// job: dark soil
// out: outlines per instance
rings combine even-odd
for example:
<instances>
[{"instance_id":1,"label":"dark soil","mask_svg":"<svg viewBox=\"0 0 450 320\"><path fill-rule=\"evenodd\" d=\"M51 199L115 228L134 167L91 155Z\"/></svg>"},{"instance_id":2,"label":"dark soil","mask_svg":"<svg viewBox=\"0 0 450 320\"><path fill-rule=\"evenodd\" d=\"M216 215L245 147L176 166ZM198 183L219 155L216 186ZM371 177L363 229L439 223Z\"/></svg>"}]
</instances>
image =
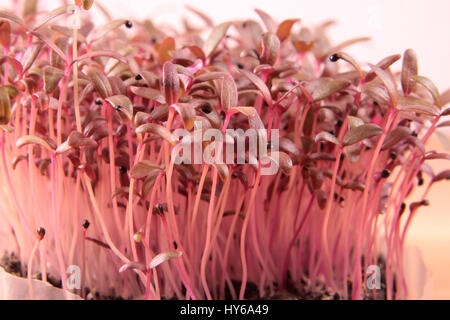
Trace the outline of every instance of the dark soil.
<instances>
[{"instance_id":1,"label":"dark soil","mask_svg":"<svg viewBox=\"0 0 450 320\"><path fill-rule=\"evenodd\" d=\"M317 281L313 287L307 277L302 278L300 287L295 285L289 281L290 277L288 277L288 283L284 291L278 291L275 283L275 289L276 293L266 295L262 299L259 295L259 290L256 284L248 282L246 288L245 299L252 300L342 300L343 298L337 293L330 291L324 283ZM0 266L4 268L7 272L17 276L27 278L27 273L26 267L23 267L18 257L13 253L5 253L0 260ZM375 298L372 291L364 291L364 300L382 300L386 299L386 286L384 270L385 262L381 257L378 261L381 271L381 289L375 291ZM89 300L123 300L123 298L118 296L107 296L101 295L97 292L93 292L88 288L86 288L86 298ZM48 282L55 287L62 288L61 281L56 279L49 275L47 275ZM240 290L240 281L232 281L236 292ZM227 286L225 300L231 300L231 295ZM350 280L348 283L348 295L351 296L352 284ZM40 273L33 276L34 279L42 280L42 276ZM396 290L394 280L394 294Z\"/></svg>"}]
</instances>

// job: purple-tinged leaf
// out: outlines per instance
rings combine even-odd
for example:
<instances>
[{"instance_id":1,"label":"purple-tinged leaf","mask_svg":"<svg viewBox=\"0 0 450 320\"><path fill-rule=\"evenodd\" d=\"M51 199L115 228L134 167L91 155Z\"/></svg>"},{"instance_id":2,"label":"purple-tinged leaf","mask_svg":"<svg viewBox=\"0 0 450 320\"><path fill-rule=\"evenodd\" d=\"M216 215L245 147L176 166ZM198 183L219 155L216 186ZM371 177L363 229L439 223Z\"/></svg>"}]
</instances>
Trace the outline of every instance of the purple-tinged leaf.
<instances>
[{"instance_id":1,"label":"purple-tinged leaf","mask_svg":"<svg viewBox=\"0 0 450 320\"><path fill-rule=\"evenodd\" d=\"M167 252L161 253L156 256L152 259L150 263L149 268L152 269L169 260L172 259L180 257L182 254L182 252L178 252Z\"/></svg>"},{"instance_id":2,"label":"purple-tinged leaf","mask_svg":"<svg viewBox=\"0 0 450 320\"><path fill-rule=\"evenodd\" d=\"M390 73L376 66L372 65L368 64L381 80L386 88L389 94L391 105L393 108L397 107L399 97L396 86L395 81Z\"/></svg>"},{"instance_id":3,"label":"purple-tinged leaf","mask_svg":"<svg viewBox=\"0 0 450 320\"><path fill-rule=\"evenodd\" d=\"M202 49L199 47L194 45L186 47L191 51L191 52L197 59L201 59L203 62L206 58L206 56Z\"/></svg>"},{"instance_id":4,"label":"purple-tinged leaf","mask_svg":"<svg viewBox=\"0 0 450 320\"><path fill-rule=\"evenodd\" d=\"M156 135L166 140L173 145L175 145L178 141L172 134L168 129L160 125L152 123L148 123L138 127L136 130L136 133L151 133Z\"/></svg>"},{"instance_id":5,"label":"purple-tinged leaf","mask_svg":"<svg viewBox=\"0 0 450 320\"><path fill-rule=\"evenodd\" d=\"M51 152L54 152L56 148L56 143L51 139L47 137L40 137L32 135L27 135L19 138L16 142L16 147L19 148L31 144L36 144L41 146L45 148Z\"/></svg>"},{"instance_id":6,"label":"purple-tinged leaf","mask_svg":"<svg viewBox=\"0 0 450 320\"><path fill-rule=\"evenodd\" d=\"M388 105L389 103L389 95L387 91L385 90L384 86L376 84L372 84L374 83L372 82L369 83L365 83L362 87L362 92L378 103L379 105L384 106Z\"/></svg>"},{"instance_id":7,"label":"purple-tinged leaf","mask_svg":"<svg viewBox=\"0 0 450 320\"><path fill-rule=\"evenodd\" d=\"M154 171L161 171L161 166L158 165L154 163L149 160L143 160L139 162L131 169L130 173L130 177L134 179L140 179L145 177L149 175Z\"/></svg>"},{"instance_id":8,"label":"purple-tinged leaf","mask_svg":"<svg viewBox=\"0 0 450 320\"><path fill-rule=\"evenodd\" d=\"M346 146L352 145L357 143L365 139L370 138L379 134L382 133L382 129L377 125L373 124L365 124L358 127L354 128L347 132L343 139L343 145Z\"/></svg>"},{"instance_id":9,"label":"purple-tinged leaf","mask_svg":"<svg viewBox=\"0 0 450 320\"><path fill-rule=\"evenodd\" d=\"M439 123L437 126L437 128L448 127L450 127L450 120L446 121L444 121Z\"/></svg>"},{"instance_id":10,"label":"purple-tinged leaf","mask_svg":"<svg viewBox=\"0 0 450 320\"><path fill-rule=\"evenodd\" d=\"M190 130L194 127L194 123L196 115L195 110L192 104L186 103L177 103L170 106L175 109L182 119L183 121L184 128L189 131Z\"/></svg>"},{"instance_id":11,"label":"purple-tinged leaf","mask_svg":"<svg viewBox=\"0 0 450 320\"><path fill-rule=\"evenodd\" d=\"M105 99L113 94L112 89L110 83L108 79L103 73L101 70L96 67L92 66L87 66L85 69L88 76L94 85L97 91L103 99Z\"/></svg>"},{"instance_id":12,"label":"purple-tinged leaf","mask_svg":"<svg viewBox=\"0 0 450 320\"><path fill-rule=\"evenodd\" d=\"M57 45L47 38L42 34L38 33L39 32L30 31L30 33L37 37L39 39L47 45L48 47L52 49L55 54L59 55L61 59L65 62L68 60L66 55L64 53Z\"/></svg>"},{"instance_id":13,"label":"purple-tinged leaf","mask_svg":"<svg viewBox=\"0 0 450 320\"><path fill-rule=\"evenodd\" d=\"M72 38L73 36L73 29L72 29L68 27L57 25L52 25L51 27L50 25L50 29L63 35L68 38ZM86 42L86 38L80 33L78 33L77 36L77 41L80 42Z\"/></svg>"},{"instance_id":14,"label":"purple-tinged leaf","mask_svg":"<svg viewBox=\"0 0 450 320\"><path fill-rule=\"evenodd\" d=\"M132 103L129 98L123 95L116 95L114 96L109 97L105 100L108 102L118 111L120 116L123 121L131 121L133 117L133 107Z\"/></svg>"},{"instance_id":15,"label":"purple-tinged leaf","mask_svg":"<svg viewBox=\"0 0 450 320\"><path fill-rule=\"evenodd\" d=\"M329 133L330 132L323 131L316 135L315 140L316 144L318 142L326 141L340 146L341 144L337 137Z\"/></svg>"},{"instance_id":16,"label":"purple-tinged leaf","mask_svg":"<svg viewBox=\"0 0 450 320\"><path fill-rule=\"evenodd\" d=\"M401 82L403 91L405 95L409 95L413 91L414 87L414 83L412 77L418 75L418 66L416 54L413 49L409 49L405 51L403 58L403 63L401 77Z\"/></svg>"},{"instance_id":17,"label":"purple-tinged leaf","mask_svg":"<svg viewBox=\"0 0 450 320\"><path fill-rule=\"evenodd\" d=\"M0 45L1 45L5 48L9 48L11 40L11 27L9 22L7 21L0 20Z\"/></svg>"},{"instance_id":18,"label":"purple-tinged leaf","mask_svg":"<svg viewBox=\"0 0 450 320\"><path fill-rule=\"evenodd\" d=\"M171 52L175 50L176 46L175 39L171 37L167 37L163 39L163 40L160 44L158 50L158 63L162 66L163 66L165 62L171 61L173 57L172 56Z\"/></svg>"},{"instance_id":19,"label":"purple-tinged leaf","mask_svg":"<svg viewBox=\"0 0 450 320\"><path fill-rule=\"evenodd\" d=\"M446 116L450 115L450 107L445 109L441 112L440 116L441 115L442 116Z\"/></svg>"},{"instance_id":20,"label":"purple-tinged leaf","mask_svg":"<svg viewBox=\"0 0 450 320\"><path fill-rule=\"evenodd\" d=\"M28 46L27 50L26 50L22 60L23 72L24 73L28 71L36 60L40 52L44 45L41 41L33 43L29 48Z\"/></svg>"},{"instance_id":21,"label":"purple-tinged leaf","mask_svg":"<svg viewBox=\"0 0 450 320\"><path fill-rule=\"evenodd\" d=\"M119 19L117 20L113 20L109 22L102 27L100 28L96 28L96 32L92 33L88 39L88 42L92 43L93 42L102 39L110 32L118 28L126 23L126 19Z\"/></svg>"},{"instance_id":22,"label":"purple-tinged leaf","mask_svg":"<svg viewBox=\"0 0 450 320\"><path fill-rule=\"evenodd\" d=\"M131 269L132 270L136 270L145 271L145 267L139 263L135 262L132 262L125 264L120 267L119 272L120 273L122 273L126 271Z\"/></svg>"},{"instance_id":23,"label":"purple-tinged leaf","mask_svg":"<svg viewBox=\"0 0 450 320\"><path fill-rule=\"evenodd\" d=\"M405 140L410 144L418 148L421 153L424 154L426 153L425 147L421 140L416 137L412 136L407 136Z\"/></svg>"},{"instance_id":24,"label":"purple-tinged leaf","mask_svg":"<svg viewBox=\"0 0 450 320\"><path fill-rule=\"evenodd\" d=\"M279 38L274 34L270 33L266 33L263 38L262 41L262 51L260 57L262 63L264 64L273 65L277 62L280 52L280 48L281 46Z\"/></svg>"},{"instance_id":25,"label":"purple-tinged leaf","mask_svg":"<svg viewBox=\"0 0 450 320\"><path fill-rule=\"evenodd\" d=\"M411 77L414 81L420 84L428 90L432 96L436 105L440 108L442 108L442 105L439 91L434 83L429 79L425 77L416 75Z\"/></svg>"},{"instance_id":26,"label":"purple-tinged leaf","mask_svg":"<svg viewBox=\"0 0 450 320\"><path fill-rule=\"evenodd\" d=\"M411 131L412 130L407 127L403 126L399 126L387 134L385 138L382 146L382 150L384 150L388 149L392 147L407 137L411 135Z\"/></svg>"},{"instance_id":27,"label":"purple-tinged leaf","mask_svg":"<svg viewBox=\"0 0 450 320\"><path fill-rule=\"evenodd\" d=\"M0 66L5 63L9 63L13 68L15 73L18 75L23 73L23 71L22 64L17 60L11 57L7 56L4 56L0 58Z\"/></svg>"},{"instance_id":28,"label":"purple-tinged leaf","mask_svg":"<svg viewBox=\"0 0 450 320\"><path fill-rule=\"evenodd\" d=\"M75 8L77 8L73 5L64 5L49 12L43 17L41 19L37 24L32 27L33 31L36 31L46 24L51 20L59 16L67 13L68 14L72 14L75 12Z\"/></svg>"},{"instance_id":29,"label":"purple-tinged leaf","mask_svg":"<svg viewBox=\"0 0 450 320\"><path fill-rule=\"evenodd\" d=\"M57 68L50 66L46 66L44 69L44 77L43 75L44 83L44 89L47 94L51 94L58 86L59 82L64 75L63 71Z\"/></svg>"},{"instance_id":30,"label":"purple-tinged leaf","mask_svg":"<svg viewBox=\"0 0 450 320\"><path fill-rule=\"evenodd\" d=\"M293 164L292 160L289 156L289 155L283 152L278 152L272 151L274 152L268 152L267 156L263 156L261 160L262 162L263 160L266 165L268 160L273 163L279 168L286 174L289 174L293 166Z\"/></svg>"},{"instance_id":31,"label":"purple-tinged leaf","mask_svg":"<svg viewBox=\"0 0 450 320\"><path fill-rule=\"evenodd\" d=\"M15 86L11 85L10 85L3 86L4 90L5 88L7 92L11 99L12 98L16 98L19 92L18 90Z\"/></svg>"},{"instance_id":32,"label":"purple-tinged leaf","mask_svg":"<svg viewBox=\"0 0 450 320\"><path fill-rule=\"evenodd\" d=\"M428 154L425 158L425 160L450 160L450 154L442 153L430 153L432 154Z\"/></svg>"},{"instance_id":33,"label":"purple-tinged leaf","mask_svg":"<svg viewBox=\"0 0 450 320\"><path fill-rule=\"evenodd\" d=\"M429 201L427 200L421 200L423 201L415 202L411 203L409 207L411 212L413 212L420 208L420 207L425 206L429 206Z\"/></svg>"},{"instance_id":34,"label":"purple-tinged leaf","mask_svg":"<svg viewBox=\"0 0 450 320\"><path fill-rule=\"evenodd\" d=\"M348 120L349 130L353 129L354 128L358 127L365 124L363 120L360 118L352 116L347 116Z\"/></svg>"},{"instance_id":35,"label":"purple-tinged leaf","mask_svg":"<svg viewBox=\"0 0 450 320\"><path fill-rule=\"evenodd\" d=\"M0 124L2 125L6 125L10 122L11 116L11 103L8 91L5 87L0 87Z\"/></svg>"},{"instance_id":36,"label":"purple-tinged leaf","mask_svg":"<svg viewBox=\"0 0 450 320\"><path fill-rule=\"evenodd\" d=\"M223 78L226 74L227 73L221 72L207 72L209 73L204 73L198 76L194 79L194 81L199 83L204 82L211 81Z\"/></svg>"},{"instance_id":37,"label":"purple-tinged leaf","mask_svg":"<svg viewBox=\"0 0 450 320\"><path fill-rule=\"evenodd\" d=\"M401 58L401 56L400 54L396 54L385 58L375 65L383 70L385 70L390 67L390 66ZM366 76L365 78L365 82L369 82L373 80L376 76L376 74L374 71L370 71Z\"/></svg>"},{"instance_id":38,"label":"purple-tinged leaf","mask_svg":"<svg viewBox=\"0 0 450 320\"><path fill-rule=\"evenodd\" d=\"M3 19L13 22L26 29L26 27L22 19L18 17L14 14L10 12L2 10L0 10L0 19Z\"/></svg>"},{"instance_id":39,"label":"purple-tinged leaf","mask_svg":"<svg viewBox=\"0 0 450 320\"><path fill-rule=\"evenodd\" d=\"M119 188L112 193L111 198L112 199L116 197L121 196L128 197L128 196L130 192L130 188L128 187L123 187ZM133 191L133 195L138 196L136 197L142 198L142 196L138 191L134 190Z\"/></svg>"},{"instance_id":40,"label":"purple-tinged leaf","mask_svg":"<svg viewBox=\"0 0 450 320\"><path fill-rule=\"evenodd\" d=\"M279 145L280 150L291 153L296 156L300 155L300 151L293 141L287 138L280 138Z\"/></svg>"},{"instance_id":41,"label":"purple-tinged leaf","mask_svg":"<svg viewBox=\"0 0 450 320\"><path fill-rule=\"evenodd\" d=\"M131 92L140 97L147 98L145 99L153 100L161 104L165 104L167 102L166 101L163 94L159 91L155 89L151 88L143 87L130 87Z\"/></svg>"},{"instance_id":42,"label":"purple-tinged leaf","mask_svg":"<svg viewBox=\"0 0 450 320\"><path fill-rule=\"evenodd\" d=\"M342 187L345 189L349 189L354 191L357 190L363 192L365 188L365 185L361 183L356 181L352 181L352 182L347 183Z\"/></svg>"},{"instance_id":43,"label":"purple-tinged leaf","mask_svg":"<svg viewBox=\"0 0 450 320\"><path fill-rule=\"evenodd\" d=\"M410 112L415 112L420 114L424 114L434 116L436 116L440 114L440 109L432 104L431 104L424 100L409 96L407 97L402 97L399 99L397 109L401 111Z\"/></svg>"},{"instance_id":44,"label":"purple-tinged leaf","mask_svg":"<svg viewBox=\"0 0 450 320\"><path fill-rule=\"evenodd\" d=\"M222 82L221 95L221 104L224 110L226 111L229 109L236 107L238 103L238 94L236 85L234 80L232 76L227 74L224 78Z\"/></svg>"},{"instance_id":45,"label":"purple-tinged leaf","mask_svg":"<svg viewBox=\"0 0 450 320\"><path fill-rule=\"evenodd\" d=\"M133 123L135 127L137 127L141 125L146 123L147 121L151 116L150 114L143 112L140 111L136 113L134 117L134 123Z\"/></svg>"},{"instance_id":46,"label":"purple-tinged leaf","mask_svg":"<svg viewBox=\"0 0 450 320\"><path fill-rule=\"evenodd\" d=\"M239 106L234 108L229 109L229 112L234 113L239 113L243 114L248 117L250 128L251 128L256 130L265 129L264 125L257 111L254 107L243 107Z\"/></svg>"},{"instance_id":47,"label":"purple-tinged leaf","mask_svg":"<svg viewBox=\"0 0 450 320\"><path fill-rule=\"evenodd\" d=\"M211 18L201 11L187 4L184 4L185 8L193 13L197 16L202 20L203 20L205 24L209 27L213 27L214 26L214 22Z\"/></svg>"},{"instance_id":48,"label":"purple-tinged leaf","mask_svg":"<svg viewBox=\"0 0 450 320\"><path fill-rule=\"evenodd\" d=\"M273 103L272 97L270 92L266 84L259 77L252 73L246 70L240 70L241 73L255 85L257 89L261 91L266 102L270 107Z\"/></svg>"},{"instance_id":49,"label":"purple-tinged leaf","mask_svg":"<svg viewBox=\"0 0 450 320\"><path fill-rule=\"evenodd\" d=\"M65 59L67 51L68 53L69 42L67 38L63 36L62 36L55 38L55 47L57 47L59 51L60 52L54 52L56 51L52 50L50 58L50 64L54 67L61 68L59 69L64 69L66 65L66 61ZM62 57L60 54L61 52L63 55Z\"/></svg>"},{"instance_id":50,"label":"purple-tinged leaf","mask_svg":"<svg viewBox=\"0 0 450 320\"><path fill-rule=\"evenodd\" d=\"M359 65L353 57L352 57L348 54L344 52L336 52L338 53L334 53L334 56L338 57L338 58L343 60L347 62L353 66L357 72L361 80L362 77L363 79L363 73L360 66Z\"/></svg>"},{"instance_id":51,"label":"purple-tinged leaf","mask_svg":"<svg viewBox=\"0 0 450 320\"><path fill-rule=\"evenodd\" d=\"M321 79L320 80L317 84L313 90L311 94L313 100L315 101L319 101L329 97L333 94L346 88L351 84L349 81L343 80Z\"/></svg>"},{"instance_id":52,"label":"purple-tinged leaf","mask_svg":"<svg viewBox=\"0 0 450 320\"><path fill-rule=\"evenodd\" d=\"M96 57L108 57L113 58L125 64L127 64L127 60L125 57L118 53L114 51L106 50L99 50L97 51L91 51L85 54L80 56L75 60L72 61L72 64L86 59L90 59Z\"/></svg>"},{"instance_id":53,"label":"purple-tinged leaf","mask_svg":"<svg viewBox=\"0 0 450 320\"><path fill-rule=\"evenodd\" d=\"M323 152L318 152L320 153L312 153L308 158L313 161L335 161L336 159L336 157L331 154Z\"/></svg>"},{"instance_id":54,"label":"purple-tinged leaf","mask_svg":"<svg viewBox=\"0 0 450 320\"><path fill-rule=\"evenodd\" d=\"M169 110L169 106L168 106L164 104L157 107L152 111L150 115L152 120L159 121L163 121L167 119L168 118Z\"/></svg>"},{"instance_id":55,"label":"purple-tinged leaf","mask_svg":"<svg viewBox=\"0 0 450 320\"><path fill-rule=\"evenodd\" d=\"M277 29L277 24L271 16L265 12L259 9L255 9L255 11L261 19L266 27L268 32L273 33L275 33Z\"/></svg>"},{"instance_id":56,"label":"purple-tinged leaf","mask_svg":"<svg viewBox=\"0 0 450 320\"><path fill-rule=\"evenodd\" d=\"M85 137L83 134L77 131L72 131L67 140L68 145L73 148L87 147L91 147L95 148L98 147L98 143L94 140L90 138Z\"/></svg>"},{"instance_id":57,"label":"purple-tinged leaf","mask_svg":"<svg viewBox=\"0 0 450 320\"><path fill-rule=\"evenodd\" d=\"M163 73L162 82L163 90L166 102L170 106L178 101L179 96L180 92L180 86L178 74L174 65L170 62L166 62L163 67Z\"/></svg>"},{"instance_id":58,"label":"purple-tinged leaf","mask_svg":"<svg viewBox=\"0 0 450 320\"><path fill-rule=\"evenodd\" d=\"M443 180L450 180L450 170L445 170L436 175L433 179L433 183L436 182Z\"/></svg>"},{"instance_id":59,"label":"purple-tinged leaf","mask_svg":"<svg viewBox=\"0 0 450 320\"><path fill-rule=\"evenodd\" d=\"M127 93L127 88L124 82L119 77L115 76L111 76L107 78L110 83L112 91L112 95L126 95Z\"/></svg>"},{"instance_id":60,"label":"purple-tinged leaf","mask_svg":"<svg viewBox=\"0 0 450 320\"><path fill-rule=\"evenodd\" d=\"M322 210L324 210L325 209L328 197L328 195L321 189L319 189L315 191L315 193L319 208Z\"/></svg>"},{"instance_id":61,"label":"purple-tinged leaf","mask_svg":"<svg viewBox=\"0 0 450 320\"><path fill-rule=\"evenodd\" d=\"M205 53L206 57L210 57L214 52L219 44L225 36L231 24L230 22L225 22L215 27L205 42L203 48L203 52Z\"/></svg>"}]
</instances>

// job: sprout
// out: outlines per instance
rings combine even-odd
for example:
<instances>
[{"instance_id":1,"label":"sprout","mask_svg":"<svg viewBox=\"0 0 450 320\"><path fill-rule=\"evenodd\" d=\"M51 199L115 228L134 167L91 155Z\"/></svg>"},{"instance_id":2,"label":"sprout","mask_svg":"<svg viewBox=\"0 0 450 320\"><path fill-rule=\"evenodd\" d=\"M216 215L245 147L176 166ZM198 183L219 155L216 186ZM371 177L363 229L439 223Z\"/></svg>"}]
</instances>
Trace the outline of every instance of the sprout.
<instances>
[{"instance_id":1,"label":"sprout","mask_svg":"<svg viewBox=\"0 0 450 320\"><path fill-rule=\"evenodd\" d=\"M417 54L410 48L403 55L392 54L375 64L363 65L342 50L369 38L356 38L334 45L323 31L329 23L314 28L300 27L299 18L277 22L266 12L255 10L261 21L226 21L216 26L208 16L194 8L187 9L204 23L198 30L186 17L183 31L155 24L149 18L142 22L111 18L104 26L96 26L81 8L97 10L92 1L78 1L39 15L33 0L25 3L24 14L0 10L0 44L5 53L0 59L0 204L0 229L13 231L1 239L0 252L16 246L21 257L28 257L29 278L37 270L67 284L66 266L74 264L83 267L82 296L88 284L102 295L123 298L144 296L149 299L219 299L270 298L272 293L287 292L299 298L326 298L315 291L318 286L342 299L399 299L408 297L401 255L411 219L424 206L429 205L426 197L433 184L450 178L450 169L435 174L428 165L429 161L450 159L448 154L427 150L427 142L436 129L450 125L450 90L441 94L431 79L419 74ZM365 287L367 266L383 261L383 290L373 292ZM351 65L350 71L341 69L340 59ZM251 296L250 282L257 287L257 296ZM72 18L84 23L73 30ZM416 189L424 194L415 200ZM137 28L133 35L124 28Z\"/></svg>"}]
</instances>

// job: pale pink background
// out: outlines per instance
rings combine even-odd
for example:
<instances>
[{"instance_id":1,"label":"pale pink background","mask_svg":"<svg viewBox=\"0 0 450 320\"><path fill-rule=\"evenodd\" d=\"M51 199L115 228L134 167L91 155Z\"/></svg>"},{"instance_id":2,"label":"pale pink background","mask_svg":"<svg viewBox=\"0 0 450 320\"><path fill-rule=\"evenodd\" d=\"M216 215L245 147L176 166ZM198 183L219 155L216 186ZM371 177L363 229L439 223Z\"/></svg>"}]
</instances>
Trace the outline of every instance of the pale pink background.
<instances>
[{"instance_id":1,"label":"pale pink background","mask_svg":"<svg viewBox=\"0 0 450 320\"><path fill-rule=\"evenodd\" d=\"M329 32L335 44L353 37L370 36L374 39L370 42L347 49L358 61L375 63L388 55L403 53L406 48L414 48L419 58L419 74L432 78L441 91L450 87L450 18L450 0L316 0L312 1L264 0L203 0L189 1L163 0L100 0L118 18L149 18L158 23L166 23L179 26L182 14L186 14L182 3L188 3L206 12L217 22L239 18L259 18L252 9L259 8L269 12L275 18L280 21L286 18L301 18L305 26L313 25L330 18L336 20L337 24ZM411 228L407 243L418 245L422 250L426 264L434 275L434 298L450 299L450 211L448 202L450 182L445 181L432 191L429 196L432 206L420 211ZM433 162L436 171L450 168L450 162ZM442 151L443 147L436 138L429 143L429 148ZM61 4L59 0L40 1L53 8ZM393 68L401 68L398 62Z\"/></svg>"}]
</instances>

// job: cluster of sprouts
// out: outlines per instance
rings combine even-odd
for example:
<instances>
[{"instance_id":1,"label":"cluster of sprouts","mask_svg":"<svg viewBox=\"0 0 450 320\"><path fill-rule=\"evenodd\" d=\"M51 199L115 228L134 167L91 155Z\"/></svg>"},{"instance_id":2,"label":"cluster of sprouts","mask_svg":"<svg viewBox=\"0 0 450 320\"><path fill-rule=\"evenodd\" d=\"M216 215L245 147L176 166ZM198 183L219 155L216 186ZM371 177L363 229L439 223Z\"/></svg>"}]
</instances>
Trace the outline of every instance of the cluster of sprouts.
<instances>
[{"instance_id":1,"label":"cluster of sprouts","mask_svg":"<svg viewBox=\"0 0 450 320\"><path fill-rule=\"evenodd\" d=\"M368 266L378 264L382 255L386 299L408 297L402 255L409 224L419 208L428 204L426 197L433 183L450 177L450 170L435 175L427 163L431 159L449 159L448 155L426 150L424 145L437 127L450 124L439 120L450 114L444 107L450 100L448 92L441 95L429 79L419 74L414 50L388 57L373 65L362 66L343 50L367 38L354 39L335 46L325 35L330 22L308 29L296 18L277 23L264 11L255 10L263 24L254 20L232 21L217 25L196 9L187 9L203 21L200 27L185 19L183 31L159 28L150 21L113 20L99 4L108 22L101 27L89 20L92 1L76 1L49 12L38 12L35 1L25 1L23 12L0 11L0 164L0 250L15 252L21 259L30 279L39 273L45 282L48 275L61 280L62 287L86 297L86 288L103 296L156 299L248 299L250 282L257 290L257 297L270 298L283 291L301 296L302 290L314 290L323 285L343 299L377 297L366 286ZM180 142L172 132L181 127L192 133L200 122L204 129L249 129L280 130L275 175L262 175L261 158L254 164L225 163L218 158L199 164L175 163L172 151ZM71 289L67 271L73 264L81 269L81 288ZM215 153L225 147L225 142L211 141L201 144ZM415 202L406 200L414 188L424 188L422 198ZM398 74L390 69L399 60L403 62Z\"/></svg>"}]
</instances>

